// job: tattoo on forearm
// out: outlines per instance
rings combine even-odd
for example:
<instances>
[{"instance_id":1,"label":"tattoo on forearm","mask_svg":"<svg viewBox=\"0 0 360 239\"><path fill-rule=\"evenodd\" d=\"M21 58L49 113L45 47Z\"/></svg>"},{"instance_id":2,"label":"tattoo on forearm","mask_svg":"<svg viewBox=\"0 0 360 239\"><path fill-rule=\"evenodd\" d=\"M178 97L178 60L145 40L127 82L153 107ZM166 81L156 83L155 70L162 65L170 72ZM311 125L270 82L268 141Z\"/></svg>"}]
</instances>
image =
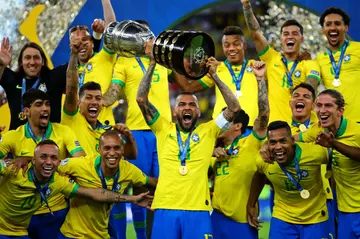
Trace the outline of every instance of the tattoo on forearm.
<instances>
[{"instance_id":1,"label":"tattoo on forearm","mask_svg":"<svg viewBox=\"0 0 360 239\"><path fill-rule=\"evenodd\" d=\"M158 111L154 105L152 104L147 100L145 104L140 104L139 106L142 112L143 116L144 116L147 123L150 123L155 117L158 113Z\"/></svg>"},{"instance_id":2,"label":"tattoo on forearm","mask_svg":"<svg viewBox=\"0 0 360 239\"><path fill-rule=\"evenodd\" d=\"M268 97L267 86L267 81L266 81L262 78L257 78L258 84L258 116L257 120L260 120L260 128L266 128L268 123L270 110L269 107Z\"/></svg>"},{"instance_id":3,"label":"tattoo on forearm","mask_svg":"<svg viewBox=\"0 0 360 239\"><path fill-rule=\"evenodd\" d=\"M250 2L247 2L249 3L243 5L243 7L245 19L249 29L252 31L258 31L260 30L260 26L252 10L252 8Z\"/></svg>"},{"instance_id":4,"label":"tattoo on forearm","mask_svg":"<svg viewBox=\"0 0 360 239\"><path fill-rule=\"evenodd\" d=\"M67 79L66 82L66 93L65 104L68 105L72 105L77 103L77 99L78 85L78 71L77 69L78 59L77 55L71 54L66 74Z\"/></svg>"},{"instance_id":5,"label":"tattoo on forearm","mask_svg":"<svg viewBox=\"0 0 360 239\"><path fill-rule=\"evenodd\" d=\"M121 89L121 85L114 83L112 83L109 87L107 91L104 95L103 100L104 100L104 104L105 106L109 106L115 103L115 102L119 97L119 96Z\"/></svg>"},{"instance_id":6,"label":"tattoo on forearm","mask_svg":"<svg viewBox=\"0 0 360 239\"><path fill-rule=\"evenodd\" d=\"M148 94L151 86L151 82L153 74L155 68L155 64L150 64L140 83L137 94L137 97L147 97Z\"/></svg>"}]
</instances>

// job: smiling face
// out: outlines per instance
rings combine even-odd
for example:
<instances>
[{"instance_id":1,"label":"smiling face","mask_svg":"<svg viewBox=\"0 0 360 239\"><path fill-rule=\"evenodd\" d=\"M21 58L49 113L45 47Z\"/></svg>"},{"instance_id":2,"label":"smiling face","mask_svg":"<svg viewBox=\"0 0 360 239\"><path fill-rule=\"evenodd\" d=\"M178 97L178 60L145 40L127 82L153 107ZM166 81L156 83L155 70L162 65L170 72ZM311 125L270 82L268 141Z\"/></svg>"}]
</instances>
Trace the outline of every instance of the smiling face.
<instances>
[{"instance_id":1,"label":"smiling face","mask_svg":"<svg viewBox=\"0 0 360 239\"><path fill-rule=\"evenodd\" d=\"M337 14L328 14L324 19L324 23L322 27L323 34L327 37L328 43L331 47L338 48L344 42L346 33L348 32L348 26L346 26L341 15Z\"/></svg>"},{"instance_id":2,"label":"smiling face","mask_svg":"<svg viewBox=\"0 0 360 239\"><path fill-rule=\"evenodd\" d=\"M38 146L35 150L34 157L32 160L32 164L34 165L35 174L38 181L43 182L48 181L51 177L55 171L60 162L59 155L59 149L56 145L48 144Z\"/></svg>"},{"instance_id":3,"label":"smiling face","mask_svg":"<svg viewBox=\"0 0 360 239\"><path fill-rule=\"evenodd\" d=\"M311 110L313 109L313 99L312 92L305 88L300 87L295 90L292 94L292 96L290 101L290 105L292 112L293 119L294 118L309 118L311 114Z\"/></svg>"},{"instance_id":4,"label":"smiling face","mask_svg":"<svg viewBox=\"0 0 360 239\"><path fill-rule=\"evenodd\" d=\"M341 116L342 118L344 112L344 108L339 108L337 104L336 103L336 99L331 96L327 94L320 94L317 98L315 104L315 111L318 117L320 123L323 128L329 128L335 126L340 125L341 120Z\"/></svg>"},{"instance_id":5,"label":"smiling face","mask_svg":"<svg viewBox=\"0 0 360 239\"><path fill-rule=\"evenodd\" d=\"M301 44L303 43L304 39L302 35L299 27L295 25L289 25L291 26L287 26L283 27L280 40L281 40L281 42L284 53L289 54L299 53L300 51Z\"/></svg>"},{"instance_id":6,"label":"smiling face","mask_svg":"<svg viewBox=\"0 0 360 239\"><path fill-rule=\"evenodd\" d=\"M44 62L41 56L40 51L34 48L30 47L27 47L23 52L21 60L21 64L25 73L26 76L30 78L38 77L40 74L41 69L44 64Z\"/></svg>"},{"instance_id":7,"label":"smiling face","mask_svg":"<svg viewBox=\"0 0 360 239\"><path fill-rule=\"evenodd\" d=\"M105 172L111 171L118 168L119 164L120 161L123 156L124 151L123 142L119 134L115 134L111 135L108 135L100 137L99 152L101 156L101 162L104 173Z\"/></svg>"},{"instance_id":8,"label":"smiling face","mask_svg":"<svg viewBox=\"0 0 360 239\"><path fill-rule=\"evenodd\" d=\"M88 122L96 122L98 118L98 116L102 108L102 94L100 90L85 90L83 95L81 97L79 103L80 113L85 117Z\"/></svg>"},{"instance_id":9,"label":"smiling face","mask_svg":"<svg viewBox=\"0 0 360 239\"><path fill-rule=\"evenodd\" d=\"M238 35L224 35L222 39L222 45L224 54L228 60L230 64L241 64L244 60L244 54L246 47L242 36Z\"/></svg>"},{"instance_id":10,"label":"smiling face","mask_svg":"<svg viewBox=\"0 0 360 239\"><path fill-rule=\"evenodd\" d=\"M278 163L283 164L287 164L292 161L294 153L294 140L290 132L288 132L286 128L279 128L281 129L271 130L268 132L269 150L272 158L276 160Z\"/></svg>"},{"instance_id":11,"label":"smiling face","mask_svg":"<svg viewBox=\"0 0 360 239\"><path fill-rule=\"evenodd\" d=\"M176 117L178 123L182 131L187 131L187 132L194 128L195 125L199 116L200 116L200 111L197 99L194 95L189 94L182 94L184 95L179 95L176 100L176 103L175 108L173 111L173 116Z\"/></svg>"},{"instance_id":12,"label":"smiling face","mask_svg":"<svg viewBox=\"0 0 360 239\"><path fill-rule=\"evenodd\" d=\"M37 126L41 128L47 128L49 121L51 110L50 106L50 102L49 100L45 100L37 99L29 106L31 107L24 107L24 111L29 121L31 121L33 125Z\"/></svg>"}]
</instances>

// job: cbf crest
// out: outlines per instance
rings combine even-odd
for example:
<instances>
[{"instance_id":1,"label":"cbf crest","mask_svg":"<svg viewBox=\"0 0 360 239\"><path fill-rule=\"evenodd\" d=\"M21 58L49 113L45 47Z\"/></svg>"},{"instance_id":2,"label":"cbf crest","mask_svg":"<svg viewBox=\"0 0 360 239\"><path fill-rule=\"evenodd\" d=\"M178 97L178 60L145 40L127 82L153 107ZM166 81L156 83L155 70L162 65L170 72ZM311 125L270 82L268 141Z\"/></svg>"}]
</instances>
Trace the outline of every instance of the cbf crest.
<instances>
[{"instance_id":1,"label":"cbf crest","mask_svg":"<svg viewBox=\"0 0 360 239\"><path fill-rule=\"evenodd\" d=\"M308 170L302 170L301 173L302 178L307 178L309 175Z\"/></svg>"},{"instance_id":2,"label":"cbf crest","mask_svg":"<svg viewBox=\"0 0 360 239\"><path fill-rule=\"evenodd\" d=\"M38 89L46 93L47 92L47 88L45 83L43 83L39 85Z\"/></svg>"},{"instance_id":3,"label":"cbf crest","mask_svg":"<svg viewBox=\"0 0 360 239\"><path fill-rule=\"evenodd\" d=\"M191 136L192 140L194 143L198 143L200 140L200 138L198 134L196 132L195 134Z\"/></svg>"},{"instance_id":4,"label":"cbf crest","mask_svg":"<svg viewBox=\"0 0 360 239\"><path fill-rule=\"evenodd\" d=\"M346 62L350 61L351 57L350 59L350 55L346 55L344 58L344 62Z\"/></svg>"},{"instance_id":5,"label":"cbf crest","mask_svg":"<svg viewBox=\"0 0 360 239\"><path fill-rule=\"evenodd\" d=\"M239 147L236 148L232 151L231 155L238 155L239 151Z\"/></svg>"},{"instance_id":6,"label":"cbf crest","mask_svg":"<svg viewBox=\"0 0 360 239\"><path fill-rule=\"evenodd\" d=\"M294 74L294 75L296 78L300 78L301 74L300 70L296 70Z\"/></svg>"},{"instance_id":7,"label":"cbf crest","mask_svg":"<svg viewBox=\"0 0 360 239\"><path fill-rule=\"evenodd\" d=\"M86 66L86 68L88 72L92 70L93 68L92 64L90 63L89 62Z\"/></svg>"},{"instance_id":8,"label":"cbf crest","mask_svg":"<svg viewBox=\"0 0 360 239\"><path fill-rule=\"evenodd\" d=\"M121 188L121 184L119 182L116 186L116 191L119 191Z\"/></svg>"},{"instance_id":9,"label":"cbf crest","mask_svg":"<svg viewBox=\"0 0 360 239\"><path fill-rule=\"evenodd\" d=\"M253 70L249 65L246 69L246 71L250 73L254 71Z\"/></svg>"},{"instance_id":10,"label":"cbf crest","mask_svg":"<svg viewBox=\"0 0 360 239\"><path fill-rule=\"evenodd\" d=\"M46 198L47 197L51 194L52 190L51 188L48 188L45 193Z\"/></svg>"}]
</instances>

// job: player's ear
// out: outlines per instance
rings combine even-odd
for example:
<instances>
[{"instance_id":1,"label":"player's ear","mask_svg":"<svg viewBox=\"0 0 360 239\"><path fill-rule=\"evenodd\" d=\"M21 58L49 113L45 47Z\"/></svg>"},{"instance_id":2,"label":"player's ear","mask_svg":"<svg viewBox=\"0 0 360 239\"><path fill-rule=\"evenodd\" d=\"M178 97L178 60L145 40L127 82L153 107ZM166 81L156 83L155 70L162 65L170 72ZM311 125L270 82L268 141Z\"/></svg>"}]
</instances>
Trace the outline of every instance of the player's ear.
<instances>
[{"instance_id":1,"label":"player's ear","mask_svg":"<svg viewBox=\"0 0 360 239\"><path fill-rule=\"evenodd\" d=\"M30 108L28 107L24 107L24 109L23 109L26 116L27 117L29 117L30 112Z\"/></svg>"}]
</instances>

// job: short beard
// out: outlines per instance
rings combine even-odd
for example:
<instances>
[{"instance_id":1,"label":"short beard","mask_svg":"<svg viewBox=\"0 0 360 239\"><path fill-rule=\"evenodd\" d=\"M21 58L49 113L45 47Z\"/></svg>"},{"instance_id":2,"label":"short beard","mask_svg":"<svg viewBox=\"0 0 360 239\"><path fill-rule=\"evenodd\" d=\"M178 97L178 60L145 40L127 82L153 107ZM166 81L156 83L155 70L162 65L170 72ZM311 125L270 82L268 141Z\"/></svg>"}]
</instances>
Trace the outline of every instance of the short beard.
<instances>
[{"instance_id":1,"label":"short beard","mask_svg":"<svg viewBox=\"0 0 360 239\"><path fill-rule=\"evenodd\" d=\"M183 124L182 121L182 117L178 116L177 115L177 119L178 123L180 126L182 130L190 132L193 128L194 129L196 123L198 118L197 117L192 119L191 125L190 128L186 128Z\"/></svg>"}]
</instances>

